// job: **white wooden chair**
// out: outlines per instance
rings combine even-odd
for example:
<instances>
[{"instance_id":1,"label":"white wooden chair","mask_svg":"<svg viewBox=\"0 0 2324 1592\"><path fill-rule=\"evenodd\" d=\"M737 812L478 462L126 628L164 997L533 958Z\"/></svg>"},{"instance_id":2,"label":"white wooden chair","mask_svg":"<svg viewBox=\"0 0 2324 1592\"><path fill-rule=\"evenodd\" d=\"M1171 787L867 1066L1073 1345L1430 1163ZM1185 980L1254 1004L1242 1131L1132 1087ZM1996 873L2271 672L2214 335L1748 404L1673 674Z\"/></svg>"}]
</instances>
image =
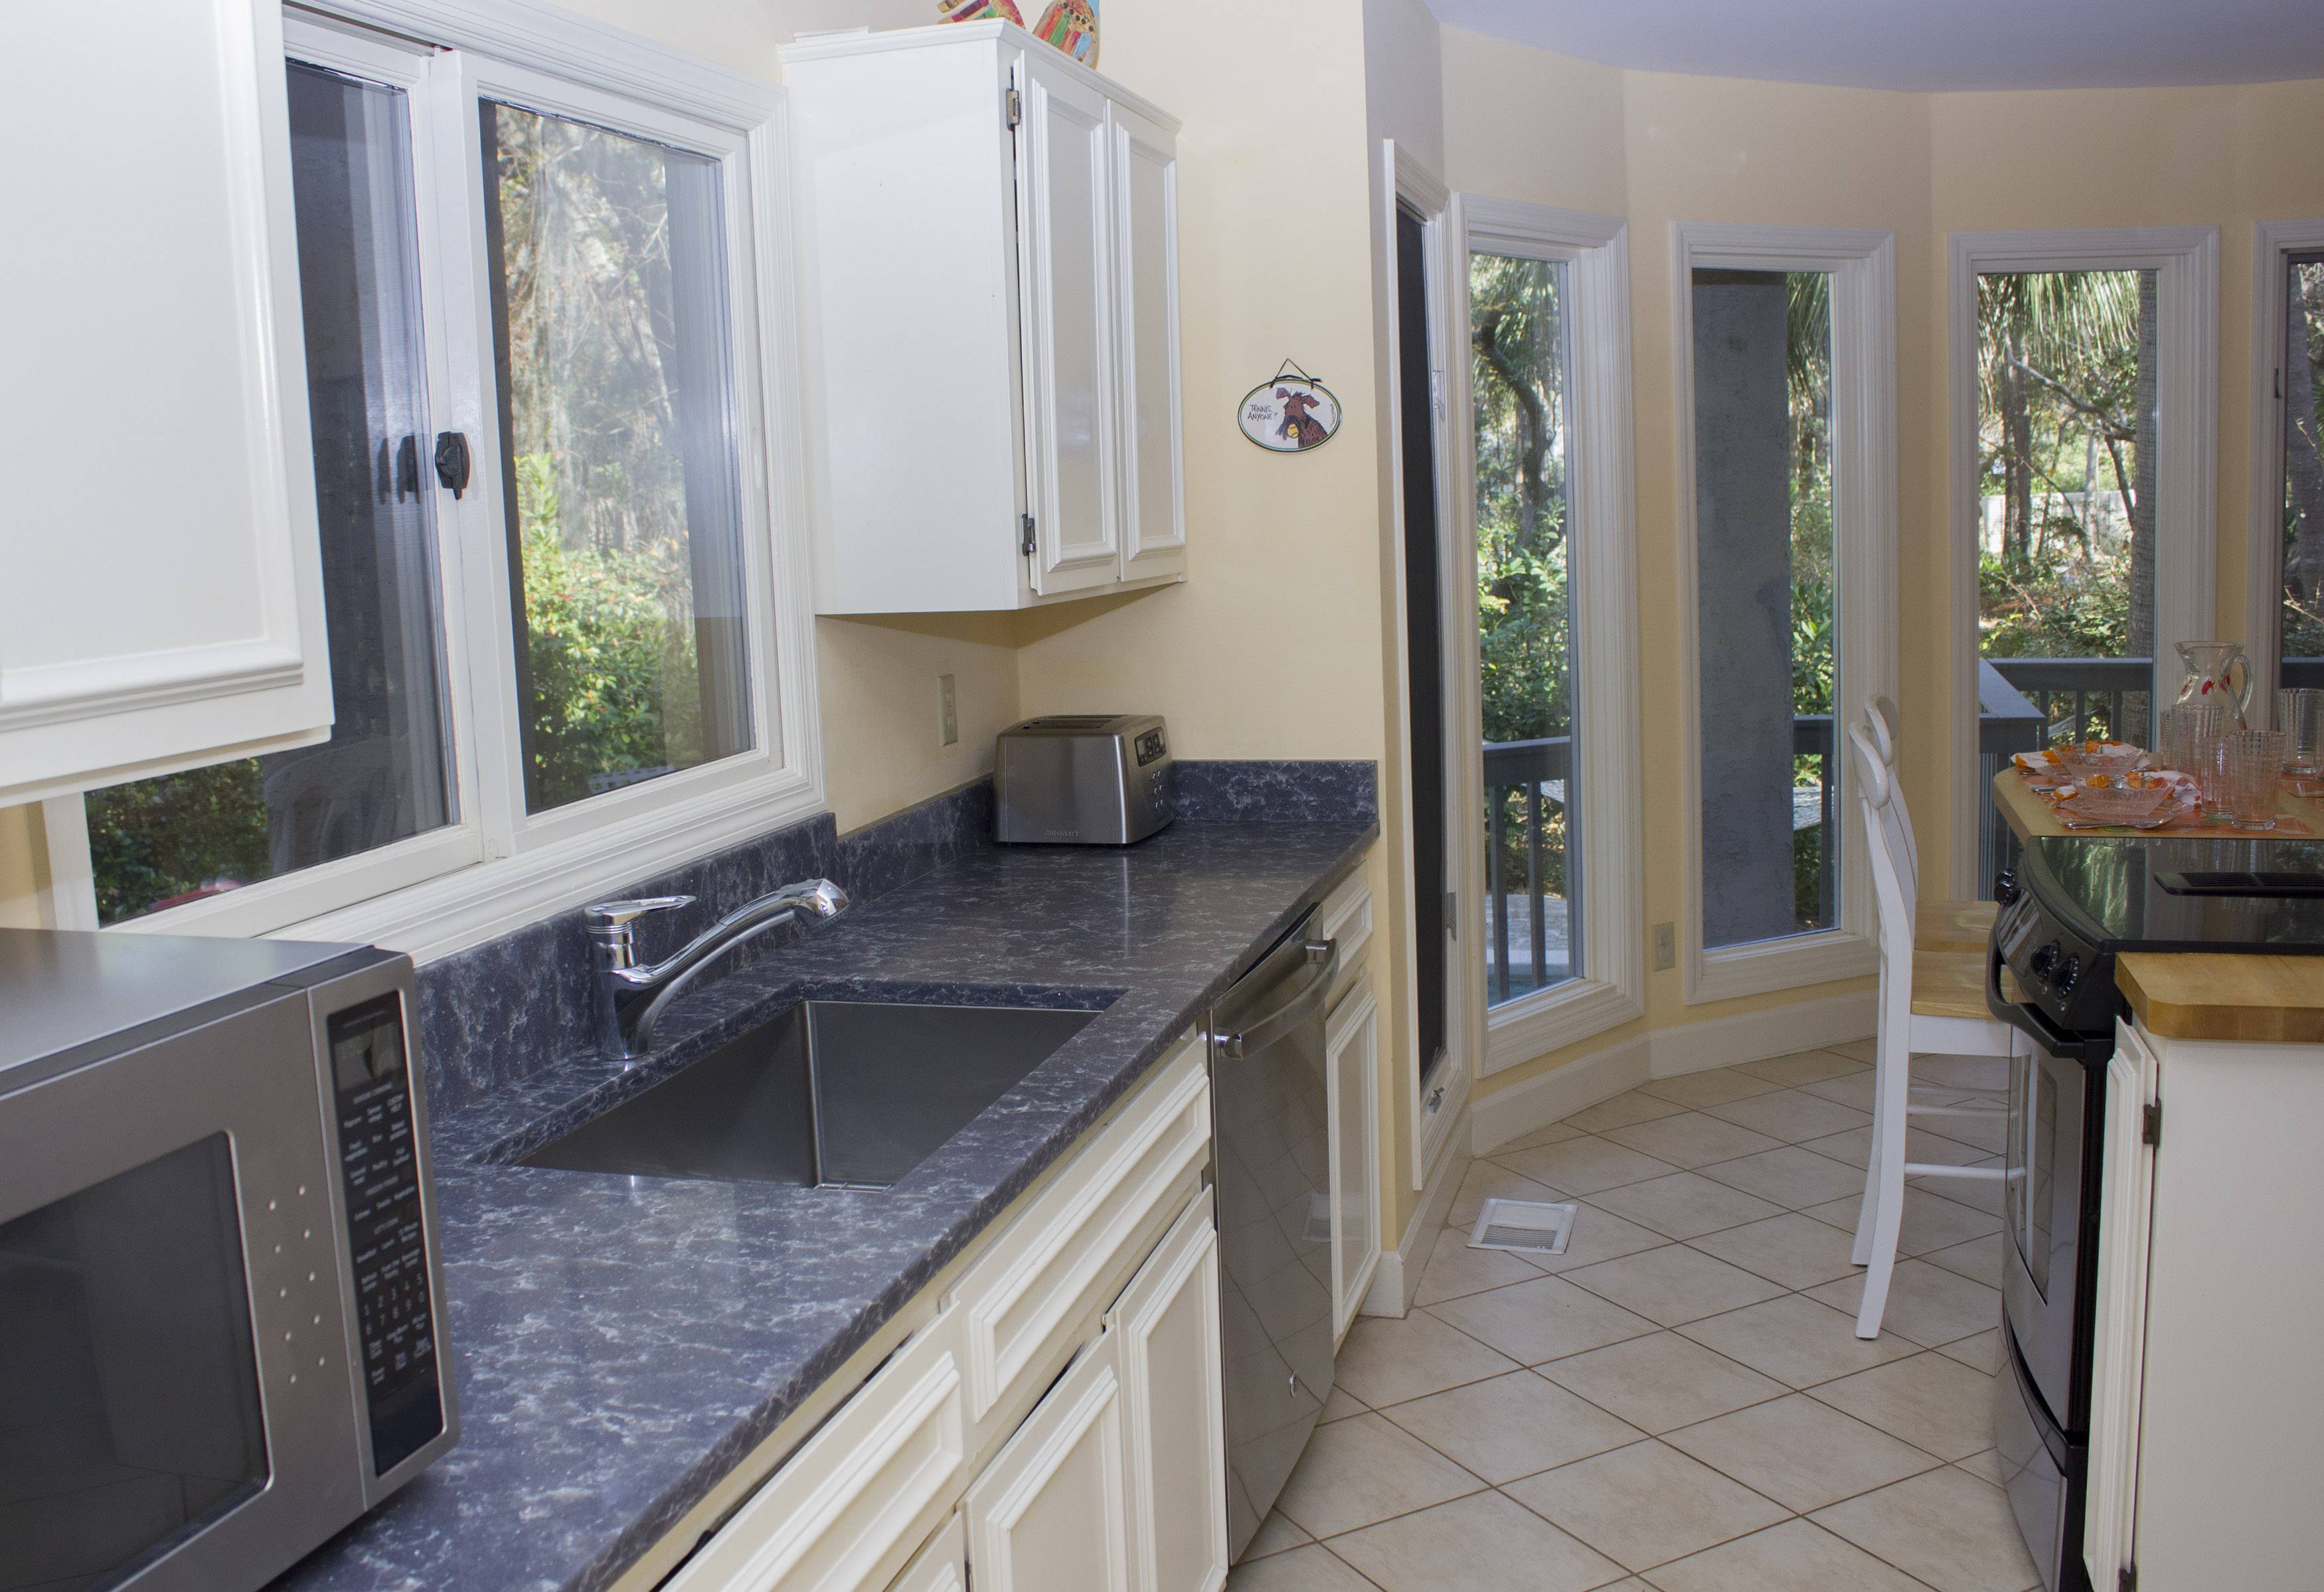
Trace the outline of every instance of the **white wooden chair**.
<instances>
[{"instance_id":1,"label":"white wooden chair","mask_svg":"<svg viewBox=\"0 0 2324 1592\"><path fill-rule=\"evenodd\" d=\"M1876 1034L1874 1119L1864 1195L1851 1258L1868 1269L1856 1328L1859 1338L1877 1337L1893 1273L1907 1178L1924 1176L1999 1180L2002 1169L1910 1162L1905 1158L1908 1120L1913 1114L1982 1115L2006 1109L1994 1102L1914 1101L1910 1063L1914 1054L2012 1057L2024 1044L2016 1030L1993 1017L1985 1005L1985 950L1934 950L1916 944L1917 880L1904 804L1872 715L1849 728L1877 901L1881 962Z\"/></svg>"}]
</instances>

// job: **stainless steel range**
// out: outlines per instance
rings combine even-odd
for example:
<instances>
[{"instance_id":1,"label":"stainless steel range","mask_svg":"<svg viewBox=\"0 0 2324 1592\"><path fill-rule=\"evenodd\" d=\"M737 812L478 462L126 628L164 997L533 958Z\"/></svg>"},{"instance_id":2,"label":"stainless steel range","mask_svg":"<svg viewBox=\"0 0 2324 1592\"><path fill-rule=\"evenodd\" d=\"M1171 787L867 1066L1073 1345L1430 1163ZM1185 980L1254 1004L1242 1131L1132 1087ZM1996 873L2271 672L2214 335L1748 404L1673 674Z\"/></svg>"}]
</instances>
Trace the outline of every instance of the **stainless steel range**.
<instances>
[{"instance_id":1,"label":"stainless steel range","mask_svg":"<svg viewBox=\"0 0 2324 1592\"><path fill-rule=\"evenodd\" d=\"M1994 1013L2034 1039L2034 1053L2013 1063L2005 1164L2004 1364L1996 1384L1996 1440L2014 1514L2049 1592L2093 1592L2081 1554L2090 1407L2104 1090L2117 1025L2129 1010L2115 982L2115 958L2125 951L2324 954L2324 842L2056 838L2030 841L2015 870L1997 879L1997 916L1988 958L1987 1001ZM2004 998L1998 973L2006 964L2024 988L2022 1003Z\"/></svg>"}]
</instances>

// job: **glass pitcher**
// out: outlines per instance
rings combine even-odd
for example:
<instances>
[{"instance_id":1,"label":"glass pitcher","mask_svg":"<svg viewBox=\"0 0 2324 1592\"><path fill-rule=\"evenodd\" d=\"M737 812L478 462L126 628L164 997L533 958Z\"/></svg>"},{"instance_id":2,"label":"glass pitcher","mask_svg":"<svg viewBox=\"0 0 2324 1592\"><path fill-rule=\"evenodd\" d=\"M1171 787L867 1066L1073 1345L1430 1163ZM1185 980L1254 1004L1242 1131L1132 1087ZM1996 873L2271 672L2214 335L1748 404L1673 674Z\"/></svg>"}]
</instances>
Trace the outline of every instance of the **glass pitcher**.
<instances>
[{"instance_id":1,"label":"glass pitcher","mask_svg":"<svg viewBox=\"0 0 2324 1592\"><path fill-rule=\"evenodd\" d=\"M2176 702L2215 702L2223 708L2224 731L2248 729L2246 716L2252 687L2248 661L2240 643L2229 641L2179 642L2177 649L2182 663L2182 682Z\"/></svg>"}]
</instances>

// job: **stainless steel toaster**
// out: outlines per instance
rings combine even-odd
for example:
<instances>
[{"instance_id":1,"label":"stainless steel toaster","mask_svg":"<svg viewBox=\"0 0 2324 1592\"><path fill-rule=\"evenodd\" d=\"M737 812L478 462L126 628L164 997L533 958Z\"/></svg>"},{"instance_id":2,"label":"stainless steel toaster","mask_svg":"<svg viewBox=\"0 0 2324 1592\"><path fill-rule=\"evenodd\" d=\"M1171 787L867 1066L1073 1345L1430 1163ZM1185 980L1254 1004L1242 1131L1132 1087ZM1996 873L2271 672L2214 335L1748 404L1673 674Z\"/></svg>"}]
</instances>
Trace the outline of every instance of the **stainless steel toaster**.
<instances>
[{"instance_id":1,"label":"stainless steel toaster","mask_svg":"<svg viewBox=\"0 0 2324 1592\"><path fill-rule=\"evenodd\" d=\"M1167 826L1176 814L1173 765L1164 719L1156 715L1054 715L1027 721L1001 732L997 740L994 779L997 841L1018 843L1128 844Z\"/></svg>"}]
</instances>

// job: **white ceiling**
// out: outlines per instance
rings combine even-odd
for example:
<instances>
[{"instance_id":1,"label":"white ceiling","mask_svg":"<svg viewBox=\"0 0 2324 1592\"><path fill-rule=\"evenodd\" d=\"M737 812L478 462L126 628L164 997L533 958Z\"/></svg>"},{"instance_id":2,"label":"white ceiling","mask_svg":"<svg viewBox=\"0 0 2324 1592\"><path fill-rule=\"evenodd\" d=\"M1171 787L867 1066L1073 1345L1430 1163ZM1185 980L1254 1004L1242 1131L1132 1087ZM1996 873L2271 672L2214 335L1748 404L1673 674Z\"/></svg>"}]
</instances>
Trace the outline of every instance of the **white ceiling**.
<instances>
[{"instance_id":1,"label":"white ceiling","mask_svg":"<svg viewBox=\"0 0 2324 1592\"><path fill-rule=\"evenodd\" d=\"M1922 91L2227 83L2324 78L2324 0L1427 0L1442 23L1618 67L1730 77Z\"/></svg>"}]
</instances>

